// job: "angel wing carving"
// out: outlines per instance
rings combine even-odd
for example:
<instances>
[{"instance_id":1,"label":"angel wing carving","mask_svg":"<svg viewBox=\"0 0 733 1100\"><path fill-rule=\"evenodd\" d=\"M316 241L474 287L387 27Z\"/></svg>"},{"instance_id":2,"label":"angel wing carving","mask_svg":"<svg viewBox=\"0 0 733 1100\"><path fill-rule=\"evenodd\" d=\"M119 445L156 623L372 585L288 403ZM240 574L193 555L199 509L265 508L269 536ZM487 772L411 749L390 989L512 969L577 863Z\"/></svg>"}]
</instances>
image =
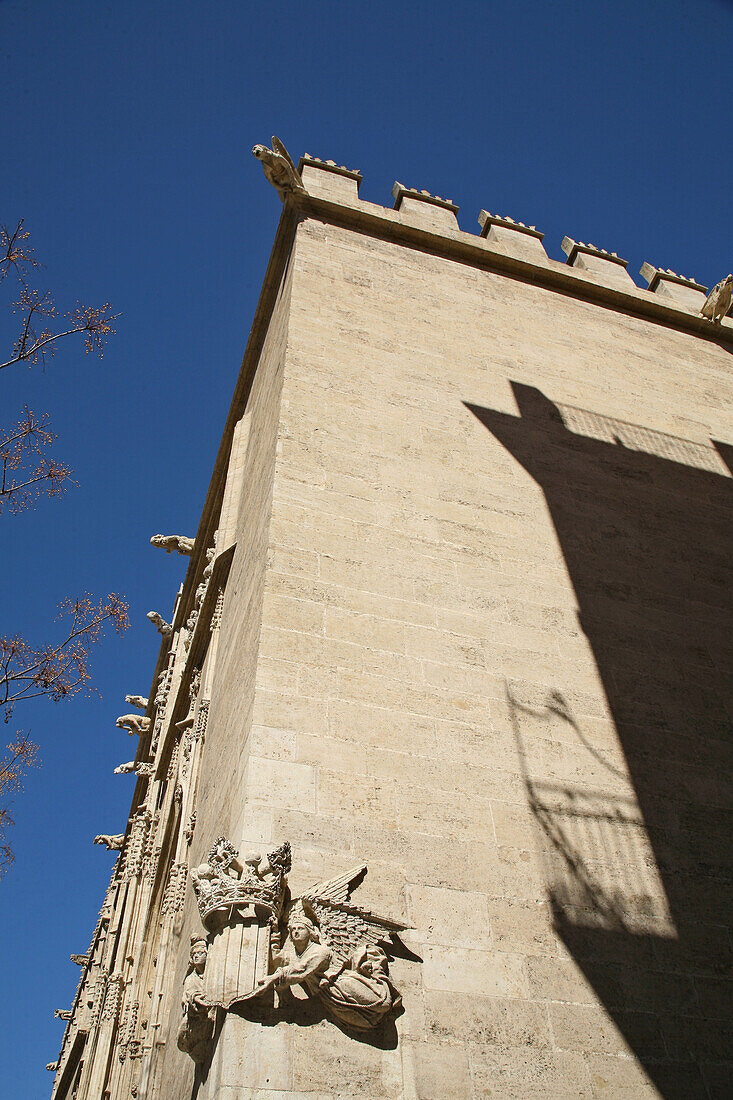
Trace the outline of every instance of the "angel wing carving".
<instances>
[{"instance_id":1,"label":"angel wing carving","mask_svg":"<svg viewBox=\"0 0 733 1100\"><path fill-rule=\"evenodd\" d=\"M361 945L376 945L382 942L388 942L392 933L398 933L407 929L408 925L377 914L352 904L351 892L362 882L367 872L367 864L362 864L338 877L315 885L298 898L294 899L292 909L301 906L306 915L319 926L322 938L336 959L343 963L350 959Z\"/></svg>"}]
</instances>

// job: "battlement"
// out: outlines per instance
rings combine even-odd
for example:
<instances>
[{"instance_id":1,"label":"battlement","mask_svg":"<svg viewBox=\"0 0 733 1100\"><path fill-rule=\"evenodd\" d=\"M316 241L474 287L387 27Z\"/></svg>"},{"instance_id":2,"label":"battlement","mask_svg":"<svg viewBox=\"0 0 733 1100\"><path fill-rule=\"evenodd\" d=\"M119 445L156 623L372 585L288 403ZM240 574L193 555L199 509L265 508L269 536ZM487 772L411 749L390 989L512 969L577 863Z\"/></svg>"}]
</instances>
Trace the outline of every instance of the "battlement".
<instances>
[{"instance_id":1,"label":"battlement","mask_svg":"<svg viewBox=\"0 0 733 1100\"><path fill-rule=\"evenodd\" d=\"M349 225L355 216L362 231L381 233L397 240L398 225L406 234L418 233L417 244L453 254L465 261L485 266L495 257L496 269L556 287L566 292L644 314L653 314L658 320L694 330L699 334L709 334L709 322L699 315L708 289L693 278L645 262L640 272L647 285L639 287L628 271L628 262L615 252L565 235L560 246L566 257L564 262L550 258L544 247L545 234L533 225L481 209L478 215L479 235L463 230L458 223L459 206L452 200L396 181L392 188L392 209L360 198L361 172L306 153L299 161L298 168L307 196L352 210ZM719 335L733 335L733 323L727 318ZM345 219L335 210L320 212L342 223Z\"/></svg>"}]
</instances>

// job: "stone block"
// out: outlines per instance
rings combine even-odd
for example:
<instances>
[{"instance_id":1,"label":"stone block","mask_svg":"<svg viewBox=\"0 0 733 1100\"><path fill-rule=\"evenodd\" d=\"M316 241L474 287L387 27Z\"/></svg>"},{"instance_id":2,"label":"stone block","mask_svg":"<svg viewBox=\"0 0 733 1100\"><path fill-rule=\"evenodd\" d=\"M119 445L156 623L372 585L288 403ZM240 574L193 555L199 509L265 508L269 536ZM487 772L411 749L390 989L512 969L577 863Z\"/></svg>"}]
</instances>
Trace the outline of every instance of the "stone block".
<instances>
[{"instance_id":1,"label":"stone block","mask_svg":"<svg viewBox=\"0 0 733 1100\"><path fill-rule=\"evenodd\" d=\"M426 191L420 191L405 187L396 181L391 192L394 198L394 209L403 213L408 221L437 232L458 229L457 216L458 208L452 202L430 194Z\"/></svg>"},{"instance_id":2,"label":"stone block","mask_svg":"<svg viewBox=\"0 0 733 1100\"><path fill-rule=\"evenodd\" d=\"M337 202L352 204L358 200L358 192L362 178L361 172L337 165L333 160L324 161L306 153L299 161L298 168L305 187L310 194Z\"/></svg>"},{"instance_id":3,"label":"stone block","mask_svg":"<svg viewBox=\"0 0 733 1100\"><path fill-rule=\"evenodd\" d=\"M578 270L612 286L627 287L635 287L633 281L627 271L628 261L623 260L614 253L598 248L593 245L575 241L568 237L564 237L561 246L567 257L567 263Z\"/></svg>"},{"instance_id":4,"label":"stone block","mask_svg":"<svg viewBox=\"0 0 733 1100\"><path fill-rule=\"evenodd\" d=\"M364 1100L381 1098L392 1100L392 1094L385 1090L382 1070L383 1054L377 1047L352 1039L326 1020L295 1031L293 1087L298 1091L329 1092L339 1096L353 1096Z\"/></svg>"},{"instance_id":5,"label":"stone block","mask_svg":"<svg viewBox=\"0 0 733 1100\"><path fill-rule=\"evenodd\" d=\"M475 1097L495 1097L504 1100L565 1100L595 1097L585 1059L577 1054L514 1046L507 1047L495 1046L471 1051L470 1058Z\"/></svg>"},{"instance_id":6,"label":"stone block","mask_svg":"<svg viewBox=\"0 0 733 1100\"><path fill-rule=\"evenodd\" d=\"M454 1046L423 1043L411 1043L406 1056L411 1057L414 1068L415 1089L417 1100L472 1100L473 1093L467 1052Z\"/></svg>"},{"instance_id":7,"label":"stone block","mask_svg":"<svg viewBox=\"0 0 733 1100\"><path fill-rule=\"evenodd\" d=\"M427 1032L438 1039L460 1043L473 1043L485 1048L497 1048L517 1047L526 1049L548 1050L552 1046L545 1007L517 999L506 999L447 992L429 992L425 994Z\"/></svg>"},{"instance_id":8,"label":"stone block","mask_svg":"<svg viewBox=\"0 0 733 1100\"><path fill-rule=\"evenodd\" d=\"M535 226L527 226L510 218L493 215L483 209L479 212L478 221L481 227L481 237L504 254L535 263L546 264L548 258L542 243L544 234L536 230Z\"/></svg>"},{"instance_id":9,"label":"stone block","mask_svg":"<svg viewBox=\"0 0 733 1100\"><path fill-rule=\"evenodd\" d=\"M668 301L699 312L707 296L708 288L699 284L692 278L680 276L668 269L662 269L645 262L639 272L647 282L649 291Z\"/></svg>"},{"instance_id":10,"label":"stone block","mask_svg":"<svg viewBox=\"0 0 733 1100\"><path fill-rule=\"evenodd\" d=\"M490 946L491 937L487 901L484 895L474 892L410 885L406 891L408 918L418 937L431 944L453 945L474 948Z\"/></svg>"},{"instance_id":11,"label":"stone block","mask_svg":"<svg viewBox=\"0 0 733 1100\"><path fill-rule=\"evenodd\" d=\"M527 998L529 992L523 957L493 951L440 946L429 944L424 947L423 982L426 990L441 990L472 995L480 994L485 996Z\"/></svg>"}]
</instances>

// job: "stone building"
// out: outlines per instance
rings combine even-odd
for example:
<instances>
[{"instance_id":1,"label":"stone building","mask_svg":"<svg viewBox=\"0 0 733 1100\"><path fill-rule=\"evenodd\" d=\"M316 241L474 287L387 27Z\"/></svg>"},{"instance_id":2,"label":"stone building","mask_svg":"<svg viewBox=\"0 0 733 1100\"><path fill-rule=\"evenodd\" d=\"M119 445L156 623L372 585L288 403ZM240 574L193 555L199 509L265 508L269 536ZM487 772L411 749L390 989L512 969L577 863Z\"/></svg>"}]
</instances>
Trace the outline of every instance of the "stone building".
<instances>
[{"instance_id":1,"label":"stone building","mask_svg":"<svg viewBox=\"0 0 733 1100\"><path fill-rule=\"evenodd\" d=\"M136 788L124 835L99 839L120 851L73 1001L55 1075L53 1097L80 1100L478 1100L485 1097L719 1097L730 1090L730 730L726 694L730 679L730 406L733 323L701 316L706 287L648 264L641 290L616 254L565 238L566 264L550 260L535 228L481 211L479 235L459 230L453 203L395 184L393 209L359 200L360 173L306 156L295 170L277 142L256 154L283 198L283 211L196 537L153 540L191 557L169 624L153 614L162 636L149 698L120 722L137 735Z\"/></svg>"}]
</instances>

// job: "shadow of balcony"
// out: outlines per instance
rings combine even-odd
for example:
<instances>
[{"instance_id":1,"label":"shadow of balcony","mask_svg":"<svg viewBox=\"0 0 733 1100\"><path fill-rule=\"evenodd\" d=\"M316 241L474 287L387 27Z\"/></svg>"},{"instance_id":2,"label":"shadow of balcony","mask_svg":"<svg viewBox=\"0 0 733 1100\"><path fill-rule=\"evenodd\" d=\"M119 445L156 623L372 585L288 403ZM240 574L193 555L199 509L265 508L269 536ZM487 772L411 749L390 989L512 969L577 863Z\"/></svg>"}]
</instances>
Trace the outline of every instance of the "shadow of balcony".
<instances>
[{"instance_id":1,"label":"shadow of balcony","mask_svg":"<svg viewBox=\"0 0 733 1100\"><path fill-rule=\"evenodd\" d=\"M582 410L552 404L539 390L513 383L519 417L469 405L474 414L541 486L576 596L580 623L592 650L620 747L617 757L605 759L559 692L573 693L572 682L528 701L510 694L510 705L530 806L537 823L550 902L558 933L660 1093L665 1097L728 1096L731 1088L731 827L731 609L731 506L733 482L723 461L731 452L725 445L705 446ZM595 780L586 784L557 782L531 754L533 722L561 723L562 736Z\"/></svg>"}]
</instances>

